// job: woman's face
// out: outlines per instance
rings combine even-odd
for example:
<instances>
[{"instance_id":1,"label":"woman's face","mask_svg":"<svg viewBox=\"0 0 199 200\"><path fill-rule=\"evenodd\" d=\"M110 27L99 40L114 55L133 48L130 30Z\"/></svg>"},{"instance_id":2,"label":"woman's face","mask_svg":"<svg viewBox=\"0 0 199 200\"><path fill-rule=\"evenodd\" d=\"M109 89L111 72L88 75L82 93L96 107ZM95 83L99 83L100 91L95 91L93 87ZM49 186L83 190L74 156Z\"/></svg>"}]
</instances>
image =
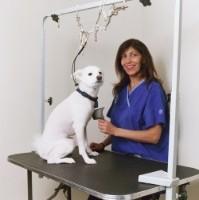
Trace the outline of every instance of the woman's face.
<instances>
[{"instance_id":1,"label":"woman's face","mask_svg":"<svg viewBox=\"0 0 199 200\"><path fill-rule=\"evenodd\" d=\"M139 75L140 70L141 66L142 55L135 49L131 47L127 49L123 54L121 58L121 64L123 67L123 68L127 74L127 75L131 77L135 77Z\"/></svg>"}]
</instances>

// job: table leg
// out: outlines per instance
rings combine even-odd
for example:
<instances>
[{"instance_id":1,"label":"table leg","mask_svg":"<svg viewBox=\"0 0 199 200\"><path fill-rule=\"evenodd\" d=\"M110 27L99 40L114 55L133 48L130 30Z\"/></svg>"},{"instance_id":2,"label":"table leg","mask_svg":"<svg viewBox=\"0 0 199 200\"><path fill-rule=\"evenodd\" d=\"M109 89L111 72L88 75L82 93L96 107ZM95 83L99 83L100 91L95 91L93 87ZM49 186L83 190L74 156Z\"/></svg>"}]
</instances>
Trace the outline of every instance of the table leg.
<instances>
[{"instance_id":1,"label":"table leg","mask_svg":"<svg viewBox=\"0 0 199 200\"><path fill-rule=\"evenodd\" d=\"M28 190L28 200L33 200L32 189L32 171L28 170L27 171L27 176Z\"/></svg>"},{"instance_id":2,"label":"table leg","mask_svg":"<svg viewBox=\"0 0 199 200\"><path fill-rule=\"evenodd\" d=\"M68 200L72 200L71 197L71 188L69 187L68 186L67 193Z\"/></svg>"},{"instance_id":3,"label":"table leg","mask_svg":"<svg viewBox=\"0 0 199 200\"><path fill-rule=\"evenodd\" d=\"M66 195L67 199L68 200L72 200L71 191L71 187L66 185L62 184L63 188L63 193ZM67 191L67 195L65 194Z\"/></svg>"}]
</instances>

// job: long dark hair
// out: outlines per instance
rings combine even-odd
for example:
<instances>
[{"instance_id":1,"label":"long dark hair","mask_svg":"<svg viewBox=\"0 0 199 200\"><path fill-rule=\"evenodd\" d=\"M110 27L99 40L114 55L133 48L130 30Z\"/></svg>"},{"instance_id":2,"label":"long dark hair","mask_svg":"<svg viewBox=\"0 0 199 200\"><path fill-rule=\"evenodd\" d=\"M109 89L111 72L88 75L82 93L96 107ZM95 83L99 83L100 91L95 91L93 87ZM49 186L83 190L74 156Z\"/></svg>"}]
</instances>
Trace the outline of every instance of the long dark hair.
<instances>
[{"instance_id":1,"label":"long dark hair","mask_svg":"<svg viewBox=\"0 0 199 200\"><path fill-rule=\"evenodd\" d=\"M159 82L161 85L161 82L159 78L158 77L156 69L155 69L152 57L148 49L144 43L136 39L129 39L122 43L118 49L115 61L115 70L117 75L119 79L118 83L115 84L113 88L113 94L115 95L119 94L117 93L130 82L129 77L124 70L121 64L121 60L123 55L125 51L131 47L138 51L141 55L142 56L141 60L141 64L140 75L142 79L143 77L147 83L148 81L148 83L154 80Z\"/></svg>"}]
</instances>

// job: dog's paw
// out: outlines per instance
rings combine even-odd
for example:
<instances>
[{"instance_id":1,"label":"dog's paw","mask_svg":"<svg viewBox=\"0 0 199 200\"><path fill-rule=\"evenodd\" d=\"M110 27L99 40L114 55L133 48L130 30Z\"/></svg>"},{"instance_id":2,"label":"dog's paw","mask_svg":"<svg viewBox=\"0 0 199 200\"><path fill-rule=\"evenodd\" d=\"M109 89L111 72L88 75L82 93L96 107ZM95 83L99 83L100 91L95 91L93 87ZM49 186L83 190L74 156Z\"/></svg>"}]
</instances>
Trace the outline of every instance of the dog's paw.
<instances>
[{"instance_id":1,"label":"dog's paw","mask_svg":"<svg viewBox=\"0 0 199 200\"><path fill-rule=\"evenodd\" d=\"M84 161L88 164L96 164L96 161L93 159L87 159Z\"/></svg>"},{"instance_id":2,"label":"dog's paw","mask_svg":"<svg viewBox=\"0 0 199 200\"><path fill-rule=\"evenodd\" d=\"M98 156L99 154L99 153L95 151L92 151L88 153L90 154L88 155L93 156Z\"/></svg>"},{"instance_id":3,"label":"dog's paw","mask_svg":"<svg viewBox=\"0 0 199 200\"><path fill-rule=\"evenodd\" d=\"M75 163L75 160L72 158L57 158L55 159L49 159L47 160L48 164L54 164L69 163Z\"/></svg>"},{"instance_id":4,"label":"dog's paw","mask_svg":"<svg viewBox=\"0 0 199 200\"><path fill-rule=\"evenodd\" d=\"M62 159L64 163L75 163L75 160L72 158L64 158Z\"/></svg>"},{"instance_id":5,"label":"dog's paw","mask_svg":"<svg viewBox=\"0 0 199 200\"><path fill-rule=\"evenodd\" d=\"M92 151L90 147L87 147L87 153L91 156L98 156L100 154L98 152L94 151Z\"/></svg>"}]
</instances>

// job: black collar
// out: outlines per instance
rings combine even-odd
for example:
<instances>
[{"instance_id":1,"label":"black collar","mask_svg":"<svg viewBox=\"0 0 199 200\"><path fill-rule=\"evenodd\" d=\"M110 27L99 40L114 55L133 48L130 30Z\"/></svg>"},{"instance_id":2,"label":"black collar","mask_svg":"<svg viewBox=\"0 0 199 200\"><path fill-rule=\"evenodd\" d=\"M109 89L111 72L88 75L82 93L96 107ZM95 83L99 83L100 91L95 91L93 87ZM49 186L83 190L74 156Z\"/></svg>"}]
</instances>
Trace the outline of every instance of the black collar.
<instances>
[{"instance_id":1,"label":"black collar","mask_svg":"<svg viewBox=\"0 0 199 200\"><path fill-rule=\"evenodd\" d=\"M94 108L97 108L98 106L98 97L93 97L88 94L87 93L82 91L78 88L75 90L78 92L83 96L87 98L95 103L94 106Z\"/></svg>"}]
</instances>

